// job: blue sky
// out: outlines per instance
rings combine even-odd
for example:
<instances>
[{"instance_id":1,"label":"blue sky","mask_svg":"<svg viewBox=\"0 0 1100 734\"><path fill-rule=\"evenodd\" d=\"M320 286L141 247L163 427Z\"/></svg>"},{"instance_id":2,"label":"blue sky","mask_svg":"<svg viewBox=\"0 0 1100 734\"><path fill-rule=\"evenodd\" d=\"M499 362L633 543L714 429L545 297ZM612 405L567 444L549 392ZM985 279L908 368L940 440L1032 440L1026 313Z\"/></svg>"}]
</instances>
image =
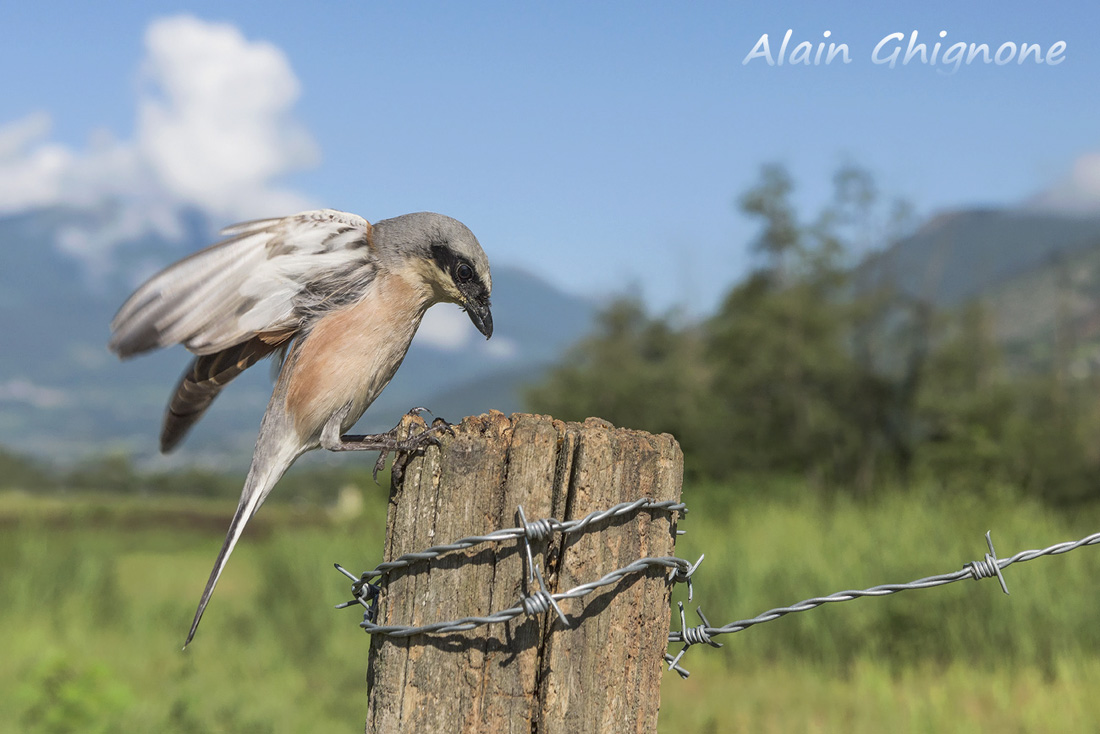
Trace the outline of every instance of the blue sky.
<instances>
[{"instance_id":1,"label":"blue sky","mask_svg":"<svg viewBox=\"0 0 1100 734\"><path fill-rule=\"evenodd\" d=\"M766 161L784 162L797 180L799 201L810 209L823 203L832 170L847 160L868 167L886 194L907 198L921 214L970 205L1012 206L1041 195L1047 206L1100 211L1100 35L1093 6L1085 3L938 2L880 3L771 3L766 6L731 2L497 3L346 2L306 6L299 3L5 3L0 10L0 63L5 81L0 101L0 214L50 203L88 202L101 194L133 198L150 216L121 222L114 232L71 246L109 253L106 241L145 225L171 232L170 209L179 201L208 208L216 219L289 213L273 208L302 205L342 208L376 219L424 209L445 212L470 224L495 262L522 266L571 291L597 297L638 287L658 310L680 304L697 313L707 310L748 266L753 227L732 206ZM1061 65L963 65L956 71L914 63L892 69L871 62L871 50L887 33L916 31L925 42L1067 44ZM798 41L848 43L852 63L812 66L741 64L764 32L776 48L789 27ZM225 74L233 77L218 93L204 89ZM224 112L226 125L205 124Z\"/></svg>"}]
</instances>

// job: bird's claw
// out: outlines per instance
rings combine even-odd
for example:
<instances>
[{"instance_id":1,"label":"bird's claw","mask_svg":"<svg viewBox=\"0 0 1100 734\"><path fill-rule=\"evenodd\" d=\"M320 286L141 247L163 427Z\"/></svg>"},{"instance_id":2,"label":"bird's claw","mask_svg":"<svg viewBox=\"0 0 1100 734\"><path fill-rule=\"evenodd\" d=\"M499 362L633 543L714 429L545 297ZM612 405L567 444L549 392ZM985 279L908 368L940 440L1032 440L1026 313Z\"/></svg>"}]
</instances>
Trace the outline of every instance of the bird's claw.
<instances>
[{"instance_id":1,"label":"bird's claw","mask_svg":"<svg viewBox=\"0 0 1100 734\"><path fill-rule=\"evenodd\" d=\"M382 448L379 452L378 457L372 471L372 477L377 485L377 475L384 467L389 451Z\"/></svg>"},{"instance_id":2,"label":"bird's claw","mask_svg":"<svg viewBox=\"0 0 1100 734\"><path fill-rule=\"evenodd\" d=\"M393 443L381 449L373 470L372 475L376 482L378 473L385 467L386 459L391 451L395 453L395 457L391 470L392 477L399 482L403 476L405 468L412 454L422 450L428 446L439 446L441 441L437 434L441 432L445 432L453 436L454 432L453 425L441 418L436 417L431 426L415 434L410 435L403 439L397 439L397 435L400 425L391 430L388 435ZM430 412L426 408L419 407L411 409L408 414L417 416L422 412Z\"/></svg>"},{"instance_id":3,"label":"bird's claw","mask_svg":"<svg viewBox=\"0 0 1100 734\"><path fill-rule=\"evenodd\" d=\"M440 417L436 417L433 421L430 430L438 430L446 433L451 436L455 436L454 425Z\"/></svg>"}]
</instances>

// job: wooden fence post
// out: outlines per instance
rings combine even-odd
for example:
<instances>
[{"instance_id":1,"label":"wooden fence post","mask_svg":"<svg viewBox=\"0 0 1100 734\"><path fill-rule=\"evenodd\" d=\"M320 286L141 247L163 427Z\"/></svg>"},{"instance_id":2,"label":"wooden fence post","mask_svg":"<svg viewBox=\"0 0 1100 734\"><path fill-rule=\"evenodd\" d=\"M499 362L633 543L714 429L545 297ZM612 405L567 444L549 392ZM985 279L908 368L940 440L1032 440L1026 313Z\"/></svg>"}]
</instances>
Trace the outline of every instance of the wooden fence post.
<instances>
[{"instance_id":1,"label":"wooden fence post","mask_svg":"<svg viewBox=\"0 0 1100 734\"><path fill-rule=\"evenodd\" d=\"M374 635L368 665L368 734L383 732L506 732L546 734L557 732L656 732L660 684L669 620L668 574L654 569L560 604L572 627L565 627L553 611L459 633L398 638ZM508 417L496 411L464 420L441 444L410 460L402 480L391 488L385 560L467 536L517 526L515 508L522 506L529 521L542 518L575 519L638 498L679 501L684 458L674 438L613 427L599 418L571 424L540 416L518 414ZM512 608L525 593L525 553L520 541L476 547L390 574L379 601L379 624L418 625ZM642 557L674 555L675 516L667 512L644 510L594 525L589 531L537 543L532 549L552 594L595 580Z\"/></svg>"}]
</instances>

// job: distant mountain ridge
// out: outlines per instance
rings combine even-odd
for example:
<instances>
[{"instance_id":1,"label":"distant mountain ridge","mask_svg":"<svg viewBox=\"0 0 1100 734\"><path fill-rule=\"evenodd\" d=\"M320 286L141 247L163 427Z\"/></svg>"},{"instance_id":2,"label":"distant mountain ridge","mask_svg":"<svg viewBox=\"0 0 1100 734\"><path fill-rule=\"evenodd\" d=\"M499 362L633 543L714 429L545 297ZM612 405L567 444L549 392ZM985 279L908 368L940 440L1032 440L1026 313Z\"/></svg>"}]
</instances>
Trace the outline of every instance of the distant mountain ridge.
<instances>
[{"instance_id":1,"label":"distant mountain ridge","mask_svg":"<svg viewBox=\"0 0 1100 734\"><path fill-rule=\"evenodd\" d=\"M1004 350L1011 371L1048 370L1058 349L1074 374L1100 374L1100 215L1073 215L1023 209L1011 210L974 209L949 212L933 218L914 234L867 258L857 269L857 281L864 287L891 285L911 297L941 308L952 308L977 298L983 302L991 319L994 335Z\"/></svg>"},{"instance_id":2,"label":"distant mountain ridge","mask_svg":"<svg viewBox=\"0 0 1100 734\"><path fill-rule=\"evenodd\" d=\"M65 228L94 226L97 217L110 220L110 212L45 209L0 219L0 316L4 338L0 356L0 444L45 457L69 459L113 449L165 465L196 462L240 464L248 460L271 386L269 371L261 364L244 375L222 394L178 453L167 459L154 459L160 419L170 392L190 356L180 347L121 363L106 350L110 319L141 276L218 239L212 227L197 213L185 217L185 236L179 241L148 234L116 246L97 268L57 247ZM1100 373L1100 216L1072 216L1025 210L972 209L945 213L930 220L914 234L865 259L855 273L864 285L893 284L907 294L946 309L980 296L989 306L997 335L1018 365L1040 365L1051 354L1056 329L1070 334L1074 370ZM474 338L445 349L418 338L398 374L359 426L369 431L389 429L408 408L422 404L452 421L493 408L507 412L521 409L521 387L539 380L593 324L595 304L563 292L527 272L495 265L493 307L496 334L490 342ZM464 318L453 305L437 305L429 315L452 309L457 324Z\"/></svg>"},{"instance_id":3,"label":"distant mountain ridge","mask_svg":"<svg viewBox=\"0 0 1100 734\"><path fill-rule=\"evenodd\" d=\"M859 268L863 282L890 282L908 294L943 307L954 306L1003 283L1048 265L1055 258L1065 258L1100 247L1100 215L1080 216L1025 210L970 209L949 212L933 217L912 235L899 241L884 251L870 255Z\"/></svg>"},{"instance_id":4,"label":"distant mountain ridge","mask_svg":"<svg viewBox=\"0 0 1100 734\"><path fill-rule=\"evenodd\" d=\"M155 453L160 419L171 390L190 357L179 347L120 363L106 348L111 318L141 277L219 238L199 214L187 217L187 233L181 242L151 235L125 242L112 251L106 267L92 267L57 247L65 227L84 226L103 213L56 208L0 218L0 320L4 325L4 348L0 352L0 444L45 457L73 457L112 449L149 457ZM563 292L524 271L499 265L493 267L495 337L490 341L471 338L450 348L434 347L425 339L423 326L400 371L359 426L367 430L387 430L409 408L423 404L452 421L493 408L509 411L519 410L521 385L533 381L591 326L594 304ZM270 394L270 372L263 363L241 376L221 395L181 449L177 461L238 461L250 454L260 418ZM428 317L449 316L432 313L439 309L452 309L455 323L465 328L465 317L451 304L434 306Z\"/></svg>"}]
</instances>

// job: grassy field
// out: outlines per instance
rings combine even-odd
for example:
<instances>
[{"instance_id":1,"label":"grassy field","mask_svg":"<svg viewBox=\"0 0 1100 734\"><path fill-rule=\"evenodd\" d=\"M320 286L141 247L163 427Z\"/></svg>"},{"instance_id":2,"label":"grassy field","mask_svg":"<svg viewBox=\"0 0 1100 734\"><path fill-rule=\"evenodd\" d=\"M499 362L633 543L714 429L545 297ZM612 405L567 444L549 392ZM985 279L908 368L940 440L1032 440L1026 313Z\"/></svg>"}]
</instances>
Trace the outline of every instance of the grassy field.
<instances>
[{"instance_id":1,"label":"grassy field","mask_svg":"<svg viewBox=\"0 0 1100 734\"><path fill-rule=\"evenodd\" d=\"M347 584L330 566L336 560L357 571L375 564L382 548L384 491L368 483L361 515L278 505L264 507L233 557L194 645L182 654L180 646L233 506L217 502L105 498L34 498L18 493L0 494L0 626L0 730L16 732L244 732L361 731L365 710L365 664L369 640L357 627L357 613L331 609L347 594ZM992 580L838 604L724 637L724 648L694 647L685 658L690 680L666 673L662 694L662 732L1091 731L1100 727L1100 615L1097 611L1100 547L1011 567L1006 573L1011 597ZM893 494L869 503L808 498L795 486L778 485L746 491L738 487L687 487L685 497L692 509L677 554L687 557L708 554L696 578L695 601L716 625L819 594L953 571L985 553L983 533L991 528L1000 556L1080 537L1100 529L1100 506L1061 515L1013 496Z\"/></svg>"},{"instance_id":2,"label":"grassy field","mask_svg":"<svg viewBox=\"0 0 1100 734\"><path fill-rule=\"evenodd\" d=\"M996 580L966 581L938 588L828 605L721 638L722 650L701 647L690 650L683 664L694 674L685 682L667 674L661 695L663 732L1059 732L1100 730L1100 615L1097 611L1100 547L1089 547L1065 555L1015 565L1004 572L1012 595L1004 597ZM1076 539L1100 530L1100 506L1063 516L1009 495L995 497L895 494L867 503L807 499L796 487L780 487L748 497L718 488L696 488L705 511L689 514L677 554L691 558L708 553L697 575L695 601L717 626L814 596L954 571L985 554L984 532L991 529L1000 556Z\"/></svg>"}]
</instances>

